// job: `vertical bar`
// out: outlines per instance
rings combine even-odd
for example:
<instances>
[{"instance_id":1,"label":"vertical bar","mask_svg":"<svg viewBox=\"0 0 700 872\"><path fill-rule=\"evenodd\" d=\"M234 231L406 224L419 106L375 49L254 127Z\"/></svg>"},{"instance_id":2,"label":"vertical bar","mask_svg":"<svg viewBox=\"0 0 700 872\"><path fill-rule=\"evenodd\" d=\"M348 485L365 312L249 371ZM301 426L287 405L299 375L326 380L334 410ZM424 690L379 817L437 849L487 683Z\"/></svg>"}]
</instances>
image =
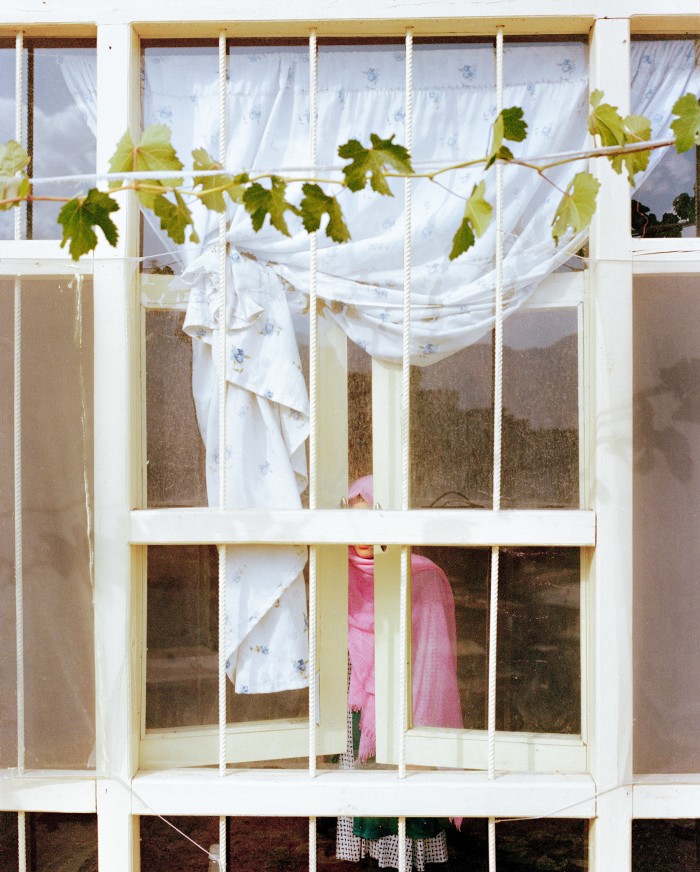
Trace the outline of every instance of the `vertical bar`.
<instances>
[{"instance_id":1,"label":"vertical bar","mask_svg":"<svg viewBox=\"0 0 700 872\"><path fill-rule=\"evenodd\" d=\"M318 415L318 341L317 292L317 252L318 238L316 231L310 235L310 282L309 305L310 329L310 431L309 454L310 458L309 505L311 510L317 509L318 471L318 442L317 437ZM317 620L317 547L311 544L309 559L309 603L308 607L309 669L309 706L308 727L309 731L308 764L309 776L313 779L316 775L317 668L316 646ZM309 36L310 161L314 175L318 161L318 107L317 103L318 73L317 31L312 27ZM309 872L317 872L317 829L315 816L309 816Z\"/></svg>"},{"instance_id":2,"label":"vertical bar","mask_svg":"<svg viewBox=\"0 0 700 872\"><path fill-rule=\"evenodd\" d=\"M402 511L407 512L410 507L410 479L409 475L410 453L410 350L411 337L410 320L412 251L411 245L412 220L412 183L410 179L404 179L404 282L402 336L402 400L401 407ZM398 723L399 734L398 747L398 776L403 779L406 774L406 737L409 721L408 705L411 697L409 691L410 662L409 626L410 546L404 545L401 550L400 599L400 707ZM406 29L405 44L405 132L406 148L410 152L412 148L413 120L413 32L411 27ZM398 819L398 870L404 872L407 868L406 823L405 816Z\"/></svg>"},{"instance_id":3,"label":"vertical bar","mask_svg":"<svg viewBox=\"0 0 700 872\"><path fill-rule=\"evenodd\" d=\"M21 279L17 277L14 284L13 365L14 512L15 594L17 710L17 767L19 775L23 773L25 762L24 638L23 615L23 555L22 502L22 428L21 399L21 351L22 329ZM20 143L22 135L22 102L23 80L22 58L23 54L23 33L19 32L16 37L15 60L15 137ZM14 218L14 239L20 241L22 232L21 207L17 206ZM24 816L20 815L20 841L24 840Z\"/></svg>"},{"instance_id":4,"label":"vertical bar","mask_svg":"<svg viewBox=\"0 0 700 872\"><path fill-rule=\"evenodd\" d=\"M502 450L503 314L502 310L503 296L503 166L500 160L496 162L496 232L494 327L494 411L493 476L493 511L500 511ZM489 615L488 736L488 778L493 781L496 771L496 703L497 681L497 630L499 563L499 548L494 546L491 550L491 581ZM497 114L503 111L503 26L498 26L496 37L496 70ZM488 819L488 848L489 872L496 872L496 822L494 816Z\"/></svg>"},{"instance_id":5,"label":"vertical bar","mask_svg":"<svg viewBox=\"0 0 700 872\"><path fill-rule=\"evenodd\" d=\"M219 291L219 361L219 503L222 510L226 510L227 500L226 400L227 394L226 369L227 299L226 276L227 226L225 210L219 218L218 253ZM228 547L224 545L219 547L219 575L218 579L219 617L218 642L219 646L218 691L219 738L219 773L221 778L226 776L226 733L227 719L226 704L227 686L226 663L226 575ZM219 159L222 166L226 163L227 130L226 101L227 45L225 31L219 34L219 79L218 86L219 108ZM226 872L228 863L226 816L221 816L219 820L219 870Z\"/></svg>"},{"instance_id":6,"label":"vertical bar","mask_svg":"<svg viewBox=\"0 0 700 872\"><path fill-rule=\"evenodd\" d=\"M317 308L317 232L310 234L310 281L309 292L310 346L309 351L310 369L309 378L310 400L309 474L309 508L314 511L317 507L318 479L318 348L319 342ZM309 579L309 735L308 765L310 778L316 776L316 688L317 666L316 662L317 582L317 549L313 544L310 548ZM310 161L313 173L317 164L317 114L318 62L316 29L311 29L309 36L309 78L310 122Z\"/></svg>"},{"instance_id":7,"label":"vertical bar","mask_svg":"<svg viewBox=\"0 0 700 872\"><path fill-rule=\"evenodd\" d=\"M27 151L30 159L27 170L30 177L34 174L34 108L35 60L34 49L31 44L27 49ZM25 230L27 239L33 239L33 204L31 200L27 200L26 207L26 225Z\"/></svg>"}]
</instances>

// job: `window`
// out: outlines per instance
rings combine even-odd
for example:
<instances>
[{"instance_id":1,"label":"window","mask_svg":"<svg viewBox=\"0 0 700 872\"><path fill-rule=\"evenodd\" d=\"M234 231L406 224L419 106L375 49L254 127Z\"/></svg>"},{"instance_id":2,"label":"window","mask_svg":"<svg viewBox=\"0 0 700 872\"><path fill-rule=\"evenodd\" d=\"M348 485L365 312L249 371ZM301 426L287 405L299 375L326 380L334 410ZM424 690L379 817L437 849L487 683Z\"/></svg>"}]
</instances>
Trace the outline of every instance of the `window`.
<instances>
[{"instance_id":1,"label":"window","mask_svg":"<svg viewBox=\"0 0 700 872\"><path fill-rule=\"evenodd\" d=\"M423 182L412 185L412 363L407 393L402 376L404 186L383 200L355 199L354 249L317 242L316 307L312 307L308 244L286 212L292 237L251 233L241 213L230 257L229 303L244 286L291 308L289 323L242 310L254 327L237 330L227 363L236 379L260 371L250 342L294 334L298 357L264 355L272 364L287 361L311 397L274 405L275 384L256 385L293 447L286 490L265 485L262 432L237 459L258 482L251 496L230 488L223 512L214 467L218 437L202 440L201 422L218 426L214 395L204 404L189 379L204 344L186 337L200 328L218 284L216 215L194 241L173 249L127 193L116 216L120 242L75 266L60 247L54 204L36 202L15 230L14 213L0 211L0 548L3 558L0 646L0 851L5 867L21 872L53 862L57 838L76 854L65 862L102 872L213 868L216 844L225 867L335 868L336 822L349 814L397 819L400 826L463 815L462 830L445 829L449 864L504 870L563 868L626 872L654 861L691 865L699 801L690 713L694 675L688 524L692 503L692 377L693 288L700 264L694 239L632 237L628 181L599 166L599 205L588 239L574 239L574 258L532 244L547 237L556 190L513 167L505 171L503 379L497 378L497 332L489 322L496 265L493 242L480 241L478 270L444 264L464 202ZM320 163L334 164L337 143L360 132L350 113L383 98L381 132L403 140L410 109L403 97L407 25L414 27L413 151L418 162L482 155L496 107L494 40L504 23L505 104L525 105L533 152L585 147L588 92L597 87L624 113L649 111L628 97L630 77L648 49L669 54L692 44L700 22L684 0L669 0L662 16L647 16L637 0L623 0L615 20L571 7L555 20L547 7L505 1L496 21L472 4L459 12L439 3L406 22L399 9L287 4L282 21L269 10L167 9L143 0L135 24L128 8L113 12L46 0L27 23L16 8L0 8L0 141L15 135L32 150L35 176L103 170L124 129L168 122L182 156L201 144L216 158L220 140L231 146L226 163L266 169L310 164L309 20L318 21ZM229 680L225 675L219 553L232 585L234 552L244 548L281 556L296 588L298 618L307 604L317 650L286 665L318 678L282 692L245 694L244 670L271 657L261 639ZM404 547L444 572L455 605L457 682L464 727L426 725L413 714L413 654L422 644L402 598L401 555ZM341 771L334 757L348 745L348 545L374 545L377 764ZM15 512L15 347L21 356L22 512ZM346 510L348 481L374 472L373 510ZM219 136L217 36L224 27L229 121ZM500 509L494 510L493 412L503 388ZM661 218L687 184L657 202L643 199L664 173L660 162L633 196ZM696 86L691 72L649 97L667 103ZM448 330L426 288L455 294ZM354 289L338 281L334 258L355 260ZM454 109L466 93L482 89L471 115ZM402 441L402 404L409 400L408 452ZM660 575L679 595L659 602ZM15 70L23 123L14 129ZM22 298L21 340L14 324L15 296ZM462 167L458 182L468 190L476 177ZM204 287L203 308L194 314L190 304ZM16 520L23 521L23 545L15 548ZM313 486L298 490L305 463Z\"/></svg>"}]
</instances>

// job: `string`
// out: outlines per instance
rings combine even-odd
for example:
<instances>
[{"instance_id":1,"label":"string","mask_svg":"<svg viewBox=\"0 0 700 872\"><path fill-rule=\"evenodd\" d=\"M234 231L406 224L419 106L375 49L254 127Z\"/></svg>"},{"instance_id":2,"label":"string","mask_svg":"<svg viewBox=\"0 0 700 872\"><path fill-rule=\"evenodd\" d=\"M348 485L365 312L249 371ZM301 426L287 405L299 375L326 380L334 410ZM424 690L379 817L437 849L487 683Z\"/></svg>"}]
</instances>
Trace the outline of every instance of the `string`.
<instances>
[{"instance_id":1,"label":"string","mask_svg":"<svg viewBox=\"0 0 700 872\"><path fill-rule=\"evenodd\" d=\"M493 511L499 511L501 499L502 421L503 322L503 164L499 159L496 163L496 233L494 327L494 368L493 487ZM496 775L496 706L497 684L497 630L499 566L499 548L495 545L491 550L491 573L489 617L488 704L488 780L494 780ZM503 111L503 26L498 26L496 38L496 71L497 115ZM490 817L488 821L488 850L489 872L497 872L495 818Z\"/></svg>"}]
</instances>

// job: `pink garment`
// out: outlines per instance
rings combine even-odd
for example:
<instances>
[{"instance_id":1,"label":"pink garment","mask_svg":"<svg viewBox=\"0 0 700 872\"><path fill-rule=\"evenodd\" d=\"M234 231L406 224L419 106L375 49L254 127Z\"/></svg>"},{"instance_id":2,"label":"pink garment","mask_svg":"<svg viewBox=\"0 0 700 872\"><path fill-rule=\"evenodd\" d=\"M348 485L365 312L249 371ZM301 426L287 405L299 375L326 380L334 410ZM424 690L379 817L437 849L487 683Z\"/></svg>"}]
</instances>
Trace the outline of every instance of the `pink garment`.
<instances>
[{"instance_id":1,"label":"pink garment","mask_svg":"<svg viewBox=\"0 0 700 872\"><path fill-rule=\"evenodd\" d=\"M454 600L449 582L443 571L428 558L411 555L413 725L447 727L461 729L463 724L456 672L456 632ZM365 760L376 753L376 725L374 651L374 560L360 557L352 546L349 555L348 640L350 667L349 704L351 709L361 712L359 758ZM360 496L369 506L373 505L373 477L366 476L353 483L349 490L349 499Z\"/></svg>"}]
</instances>

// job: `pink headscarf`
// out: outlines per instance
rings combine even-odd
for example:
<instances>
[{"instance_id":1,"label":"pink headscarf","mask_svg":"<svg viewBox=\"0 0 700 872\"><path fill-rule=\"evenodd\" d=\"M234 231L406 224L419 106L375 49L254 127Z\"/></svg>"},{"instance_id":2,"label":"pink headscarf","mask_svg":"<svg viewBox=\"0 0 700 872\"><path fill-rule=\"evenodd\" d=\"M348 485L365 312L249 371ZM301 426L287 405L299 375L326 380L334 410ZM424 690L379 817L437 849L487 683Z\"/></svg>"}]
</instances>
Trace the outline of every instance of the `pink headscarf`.
<instances>
[{"instance_id":1,"label":"pink headscarf","mask_svg":"<svg viewBox=\"0 0 700 872\"><path fill-rule=\"evenodd\" d=\"M456 634L454 600L449 582L443 571L428 558L411 555L413 725L462 728L463 724L456 673ZM361 711L359 756L362 761L374 755L376 750L376 727L374 649L374 560L360 557L351 546L349 552L348 641L351 669L350 673L349 704L352 710ZM349 499L361 496L368 505L374 505L372 476L366 476L353 483L349 491Z\"/></svg>"}]
</instances>

